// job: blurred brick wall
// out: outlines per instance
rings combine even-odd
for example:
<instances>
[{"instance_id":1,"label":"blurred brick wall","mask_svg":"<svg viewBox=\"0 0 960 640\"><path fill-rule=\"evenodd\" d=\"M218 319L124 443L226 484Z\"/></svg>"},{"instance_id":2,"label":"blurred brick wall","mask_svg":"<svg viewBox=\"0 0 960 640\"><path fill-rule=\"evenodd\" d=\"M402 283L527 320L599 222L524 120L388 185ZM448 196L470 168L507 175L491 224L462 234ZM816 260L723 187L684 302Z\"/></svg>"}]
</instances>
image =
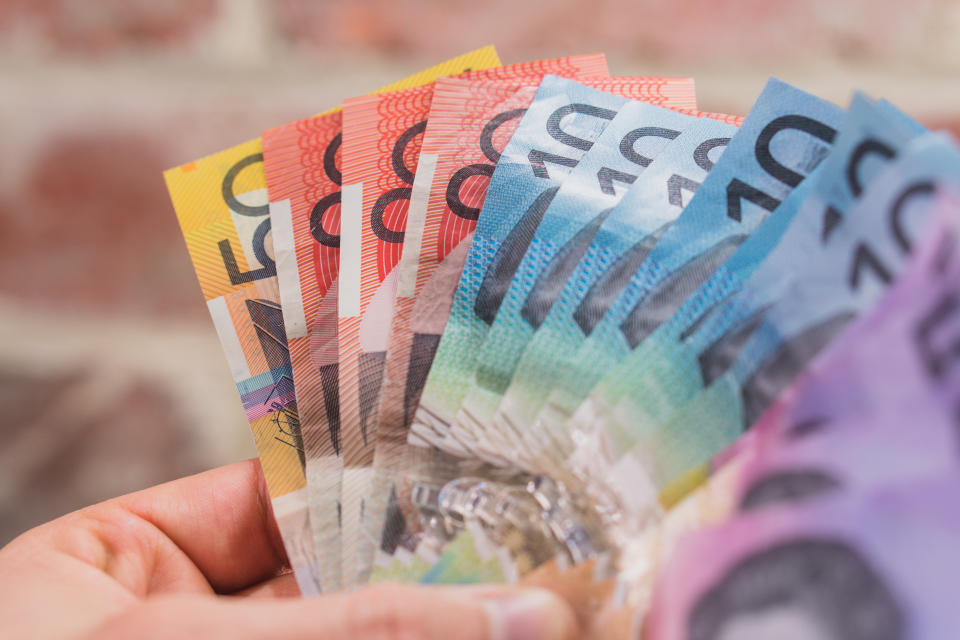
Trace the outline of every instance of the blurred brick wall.
<instances>
[{"instance_id":1,"label":"blurred brick wall","mask_svg":"<svg viewBox=\"0 0 960 640\"><path fill-rule=\"evenodd\" d=\"M890 99L928 124L960 130L956 80L960 65L960 4L947 0L749 1L741 2L595 0L591 1L441 0L7 0L0 4L0 116L5 148L0 158L0 395L0 543L30 525L80 505L254 453L246 427L163 186L161 170L255 136L266 127L312 113L437 60L492 41L506 61L605 50L617 75L694 75L702 108L744 114L768 75L775 74L843 104L855 86Z\"/></svg>"}]
</instances>

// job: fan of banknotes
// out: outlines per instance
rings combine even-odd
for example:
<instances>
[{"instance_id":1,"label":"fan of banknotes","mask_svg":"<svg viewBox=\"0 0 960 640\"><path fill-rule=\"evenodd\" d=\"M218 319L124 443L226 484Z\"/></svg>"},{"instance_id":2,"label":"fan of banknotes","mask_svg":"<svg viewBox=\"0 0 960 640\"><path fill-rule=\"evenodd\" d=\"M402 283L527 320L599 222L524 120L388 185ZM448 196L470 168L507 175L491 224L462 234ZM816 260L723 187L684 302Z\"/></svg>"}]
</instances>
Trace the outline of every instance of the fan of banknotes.
<instances>
[{"instance_id":1,"label":"fan of banknotes","mask_svg":"<svg viewBox=\"0 0 960 640\"><path fill-rule=\"evenodd\" d=\"M960 314L960 151L947 135L928 131L890 103L854 93L846 110L771 78L745 118L697 111L692 78L610 77L602 54L504 65L489 46L437 65L323 113L263 132L262 137L167 171L165 177L202 289L252 429L288 555L304 595L386 580L433 583L524 582L556 588L573 602L587 633L597 637L706 638L943 638L958 622L949 587L960 572L960 510L951 504L958 491Z\"/></svg>"}]
</instances>

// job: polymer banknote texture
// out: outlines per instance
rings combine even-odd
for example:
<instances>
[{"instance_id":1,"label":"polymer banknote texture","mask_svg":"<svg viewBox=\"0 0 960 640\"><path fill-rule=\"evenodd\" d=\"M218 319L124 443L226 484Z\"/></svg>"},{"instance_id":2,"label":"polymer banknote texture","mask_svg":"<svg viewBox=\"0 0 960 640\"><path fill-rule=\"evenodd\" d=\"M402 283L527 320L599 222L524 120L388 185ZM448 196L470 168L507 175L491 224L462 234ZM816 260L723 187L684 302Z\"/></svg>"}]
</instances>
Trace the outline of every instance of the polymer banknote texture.
<instances>
[{"instance_id":1,"label":"polymer banknote texture","mask_svg":"<svg viewBox=\"0 0 960 640\"><path fill-rule=\"evenodd\" d=\"M866 184L887 156L865 156L861 151L882 145L891 155L914 135L860 95L854 101L827 159L787 197L725 263L692 294L665 323L653 330L614 368L600 381L571 419L569 428L579 432L586 441L592 433L595 437L593 453L582 456L586 463L595 455L596 469L616 464L623 453L635 445L639 434L650 426L660 424L701 389L704 368L711 362L708 348L720 335L716 330L723 322L732 327L739 319L720 303L738 292L744 283L781 241L797 256L811 250L829 224L836 225L862 190L852 188L847 178L854 163L867 163L852 174ZM628 421L615 420L608 415L628 394L630 406L638 408ZM614 468L613 476L622 475L624 487L635 480L635 475L627 469ZM793 261L775 259L766 269L777 263L789 270ZM616 429L621 424L628 428L624 431Z\"/></svg>"},{"instance_id":2,"label":"polymer banknote texture","mask_svg":"<svg viewBox=\"0 0 960 640\"><path fill-rule=\"evenodd\" d=\"M544 211L559 187L560 180L582 157L615 114L615 110L630 98L666 101L673 97L678 107L693 107L692 83L666 79L610 79L610 93L548 75L539 87L537 95L503 153L492 177L448 321L429 375L415 419L439 432L446 432L465 391L458 382L462 372L470 372L474 362L474 347L479 344L513 275L520 256L516 249L527 245Z\"/></svg>"},{"instance_id":3,"label":"polymer banknote texture","mask_svg":"<svg viewBox=\"0 0 960 640\"><path fill-rule=\"evenodd\" d=\"M366 524L372 538L378 537L388 511L396 520L380 535L382 548L392 554L402 536L409 536L415 520L409 510L409 485L399 482L409 465L408 430L434 352L447 317L488 181L496 162L546 73L581 79L608 75L603 56L595 55L532 62L489 71L484 76L496 74L502 79L468 77L440 78L435 85L410 202L402 252L397 268L397 291L382 384L377 405L374 489L368 512L373 515ZM418 440L418 446L426 446L426 441Z\"/></svg>"},{"instance_id":4,"label":"polymer banknote texture","mask_svg":"<svg viewBox=\"0 0 960 640\"><path fill-rule=\"evenodd\" d=\"M547 422L536 420L567 357L583 338L584 333L609 303L609 294L616 295L659 238L680 215L693 192L723 154L725 148L737 130L737 126L701 117L672 140L644 171L599 226L567 282L520 356L512 380L494 417L494 423L524 435L527 448L537 455L550 455L550 449L569 453L563 433L558 429L549 430ZM566 454L558 453L562 461Z\"/></svg>"},{"instance_id":5,"label":"polymer banknote texture","mask_svg":"<svg viewBox=\"0 0 960 640\"><path fill-rule=\"evenodd\" d=\"M287 553L302 592L318 593L321 583L316 571L305 489L303 444L295 399L293 379L281 307L276 265L270 240L270 220L263 171L262 145L256 140L167 171L166 181L203 293L249 421Z\"/></svg>"},{"instance_id":6,"label":"polymer banknote texture","mask_svg":"<svg viewBox=\"0 0 960 640\"><path fill-rule=\"evenodd\" d=\"M345 229L347 276L341 291L338 324L339 339L341 422L347 426L344 445L344 471L341 503L344 523L353 533L356 518L361 521L361 534L349 537L358 539L355 565L350 583L363 582L370 568L387 496L373 487L375 473L372 468L378 424L378 408L400 271L397 267L401 258L423 143L435 86L434 82L419 87L348 100L344 105L344 154L349 160L344 167L345 202L343 219L352 222ZM474 69L461 75L462 79L488 81L533 78L540 79L548 68L577 70L570 59ZM585 60L587 68L606 67L596 55ZM419 203L412 210L415 228L421 224L422 208Z\"/></svg>"},{"instance_id":7,"label":"polymer banknote texture","mask_svg":"<svg viewBox=\"0 0 960 640\"><path fill-rule=\"evenodd\" d=\"M627 356L636 333L642 333L644 312L649 312L655 322L664 319L657 304L647 307L646 302L658 302L655 297L660 287L669 287L674 279L682 280L684 293L690 293L714 272L827 154L843 115L842 109L772 78L724 152L723 160L709 173L677 221L667 229L619 292L607 293L610 303L587 326L578 345L565 362L538 419L563 423L607 369ZM684 299L678 295L669 306L674 307Z\"/></svg>"},{"instance_id":8,"label":"polymer banknote texture","mask_svg":"<svg viewBox=\"0 0 960 640\"><path fill-rule=\"evenodd\" d=\"M273 499L284 496L276 510L283 515L280 526L301 589L308 594L319 591L321 583L313 550L306 550L306 536L312 526L306 507L302 426L297 409L278 276L274 250L261 138L257 138L166 172L165 177L201 286L247 411L255 423L251 425L260 451L274 450L283 441L301 464L298 472L289 461L290 455L260 455ZM414 85L464 68L463 60L455 58L396 83ZM265 396L273 427L263 428L257 421L268 419L250 413L257 396ZM498 63L492 46L465 55ZM238 307L248 306L249 323L230 332L230 323L238 324ZM229 303L223 295L229 286L233 295ZM262 356L257 355L257 342L262 341Z\"/></svg>"},{"instance_id":9,"label":"polymer banknote texture","mask_svg":"<svg viewBox=\"0 0 960 640\"><path fill-rule=\"evenodd\" d=\"M518 265L479 350L472 383L453 422L472 432L489 431L500 399L511 378L520 354L567 281L605 217L622 197L628 188L664 147L694 121L695 117L646 103L630 101L622 106L577 165L563 181L517 261Z\"/></svg>"},{"instance_id":10,"label":"polymer banknote texture","mask_svg":"<svg viewBox=\"0 0 960 640\"><path fill-rule=\"evenodd\" d=\"M850 210L845 221L819 242L820 251L807 257L811 265L787 279L782 275L767 286L753 287L767 281L761 267L730 302L737 318L761 318L750 324L726 368L670 418L651 431L651 437L631 451L636 455L656 441L656 462L646 458L644 465L660 486L706 460L713 453L726 447L768 407L772 400L849 322L874 305L903 264L915 239L922 234L930 215L934 184L956 182L958 155L954 146L932 135L915 139L877 175ZM708 433L688 421L709 414L712 423ZM616 417L629 422L628 398L621 402L624 412ZM763 266L777 267L772 253ZM786 261L791 245L781 242Z\"/></svg>"},{"instance_id":11,"label":"polymer banknote texture","mask_svg":"<svg viewBox=\"0 0 960 640\"><path fill-rule=\"evenodd\" d=\"M657 591L657 597L647 625L647 636L658 640L677 639L697 640L730 637L839 637L851 639L921 639L945 637L955 622L955 606L945 587L960 568L960 560L954 542L960 522L948 496L958 490L956 474L860 493L854 492L791 509L762 510L725 525L692 535L679 547Z\"/></svg>"}]
</instances>

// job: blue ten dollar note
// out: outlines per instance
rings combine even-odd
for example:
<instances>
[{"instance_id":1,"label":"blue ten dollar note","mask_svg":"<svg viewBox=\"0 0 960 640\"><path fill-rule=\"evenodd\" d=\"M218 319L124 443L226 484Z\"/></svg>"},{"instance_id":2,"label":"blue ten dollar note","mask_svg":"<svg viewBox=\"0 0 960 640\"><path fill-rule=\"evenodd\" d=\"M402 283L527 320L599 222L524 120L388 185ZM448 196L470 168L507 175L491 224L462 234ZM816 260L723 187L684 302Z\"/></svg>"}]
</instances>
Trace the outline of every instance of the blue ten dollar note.
<instances>
[{"instance_id":1,"label":"blue ten dollar note","mask_svg":"<svg viewBox=\"0 0 960 640\"><path fill-rule=\"evenodd\" d=\"M741 319L710 344L700 356L705 388L637 444L629 454L642 462L656 485L664 488L732 442L745 428L750 427L774 398L840 330L877 300L900 269L928 218L932 195L938 182L960 185L960 153L950 141L929 133L914 140L874 178L845 216L828 228L807 229L816 242L790 243L786 237L737 294L724 304L724 310ZM630 398L625 396L614 412L616 420L626 423L633 419Z\"/></svg>"},{"instance_id":2,"label":"blue ten dollar note","mask_svg":"<svg viewBox=\"0 0 960 640\"><path fill-rule=\"evenodd\" d=\"M542 438L528 431L565 355L574 348L595 316L593 309L604 306L603 293L621 287L654 245L658 237L673 223L690 197L721 155L738 127L702 117L694 123L661 152L605 218L553 304L524 350L494 420L494 428L499 432L523 434L535 443Z\"/></svg>"},{"instance_id":3,"label":"blue ten dollar note","mask_svg":"<svg viewBox=\"0 0 960 640\"><path fill-rule=\"evenodd\" d=\"M861 183L868 183L878 168L919 131L902 116L857 95L854 100L828 157L801 185L794 190L727 261L681 305L675 314L646 337L642 335L653 322L636 322L628 338L638 346L601 380L571 419L569 428L584 436L580 440L595 445L582 450L583 462L602 460L606 470L634 445L638 434L661 423L704 387L700 355L710 342L711 328L714 339L723 328L737 323L736 315L717 303L736 293L787 232L786 242L797 252L814 251L820 233L835 226L862 191ZM632 409L629 425L610 420L609 414L617 403L629 394ZM657 308L659 296L672 297L672 287L668 286L648 298L636 309Z\"/></svg>"},{"instance_id":4,"label":"blue ten dollar note","mask_svg":"<svg viewBox=\"0 0 960 640\"><path fill-rule=\"evenodd\" d=\"M455 419L453 429L464 428L472 434L482 434L488 437L493 417L525 345L541 323L606 217L641 173L666 146L698 119L692 116L642 102L630 101L622 107L588 152L565 180L540 222L513 278L479 352L474 383L470 388Z\"/></svg>"},{"instance_id":5,"label":"blue ten dollar note","mask_svg":"<svg viewBox=\"0 0 960 640\"><path fill-rule=\"evenodd\" d=\"M592 297L604 299L590 323L582 324L576 350L568 352L552 389L537 419L550 431L562 431L566 421L605 372L630 352L632 328L631 312L670 277L684 282L674 308L722 264L775 208L828 154L844 110L773 78L769 81L714 170L709 174L677 221L670 227L620 291L602 291Z\"/></svg>"},{"instance_id":6,"label":"blue ten dollar note","mask_svg":"<svg viewBox=\"0 0 960 640\"><path fill-rule=\"evenodd\" d=\"M554 76L545 76L531 104L502 154L491 180L452 306L451 313L439 344L414 420L438 433L446 433L466 392L466 383L473 374L477 351L539 222L558 190L562 180L587 152L627 99Z\"/></svg>"}]
</instances>

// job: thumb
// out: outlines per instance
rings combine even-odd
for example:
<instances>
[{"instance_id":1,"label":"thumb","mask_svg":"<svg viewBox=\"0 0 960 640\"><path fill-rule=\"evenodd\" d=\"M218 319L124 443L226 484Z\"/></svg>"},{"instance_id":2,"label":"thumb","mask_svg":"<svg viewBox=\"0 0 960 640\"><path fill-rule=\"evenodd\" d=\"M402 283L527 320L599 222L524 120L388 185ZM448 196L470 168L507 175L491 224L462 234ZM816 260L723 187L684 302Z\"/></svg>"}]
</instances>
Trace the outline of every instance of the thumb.
<instances>
[{"instance_id":1,"label":"thumb","mask_svg":"<svg viewBox=\"0 0 960 640\"><path fill-rule=\"evenodd\" d=\"M158 597L143 602L98 628L89 638L143 638L198 637L229 640L265 640L269 638L327 640L363 638L373 640L446 640L453 638L468 640L568 640L578 636L574 614L563 601L548 591L539 589L504 587L425 587L410 585L377 585L346 593L299 600L266 600L185 596Z\"/></svg>"}]
</instances>

